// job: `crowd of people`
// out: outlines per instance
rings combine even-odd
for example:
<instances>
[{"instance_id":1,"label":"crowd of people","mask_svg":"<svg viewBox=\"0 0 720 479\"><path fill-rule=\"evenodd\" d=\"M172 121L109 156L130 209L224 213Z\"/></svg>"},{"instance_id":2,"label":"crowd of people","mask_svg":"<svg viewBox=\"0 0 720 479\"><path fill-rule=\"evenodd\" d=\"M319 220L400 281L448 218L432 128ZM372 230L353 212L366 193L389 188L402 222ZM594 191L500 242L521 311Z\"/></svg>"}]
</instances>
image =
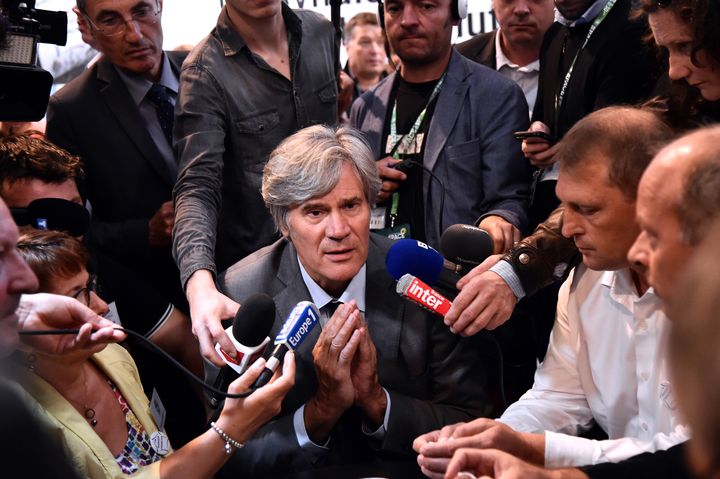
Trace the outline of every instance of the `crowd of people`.
<instances>
[{"instance_id":1,"label":"crowd of people","mask_svg":"<svg viewBox=\"0 0 720 479\"><path fill-rule=\"evenodd\" d=\"M3 429L16 440L2 453L11 475L102 478L287 477L299 472L353 476L354 466L412 464L410 471L432 478L711 478L720 476L720 420L712 408L720 379L717 311L720 282L713 256L720 225L720 113L720 1L708 0L492 0L497 29L453 46L452 30L467 14L466 0L383 0L376 13L362 13L347 22L343 39L349 62L338 71L339 35L321 14L291 8L282 1L227 0L212 32L190 51L163 51L162 0L77 0L77 23L85 41L100 53L88 68L49 99L46 131L24 131L23 123L5 123L0 141L0 363ZM443 289L452 301L442 316L402 296L384 262L399 240L413 240L419 249L441 249L444 230L453 225L477 226L487 234L492 251L474 258L457 257ZM303 300L315 304L318 324L283 359L264 354L232 381L225 365L242 359L244 348L234 331L271 323L269 339L287 333L286 322ZM171 365L139 347L135 333L166 352L191 374L222 387L231 395L219 406ZM272 299L275 317L255 318L245 310L261 294ZM418 284L434 305L446 300L428 285ZM33 446L37 452L30 462L20 454ZM468 238L465 251L483 250Z\"/></svg>"}]
</instances>

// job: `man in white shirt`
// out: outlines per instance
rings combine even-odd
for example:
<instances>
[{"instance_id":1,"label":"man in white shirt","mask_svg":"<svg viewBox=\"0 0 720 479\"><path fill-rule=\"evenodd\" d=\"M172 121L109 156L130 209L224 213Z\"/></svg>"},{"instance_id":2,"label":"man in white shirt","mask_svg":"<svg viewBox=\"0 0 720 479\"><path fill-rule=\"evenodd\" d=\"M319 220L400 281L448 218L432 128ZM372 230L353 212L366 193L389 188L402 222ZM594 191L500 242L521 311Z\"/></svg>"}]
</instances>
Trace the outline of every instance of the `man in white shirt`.
<instances>
[{"instance_id":1,"label":"man in white shirt","mask_svg":"<svg viewBox=\"0 0 720 479\"><path fill-rule=\"evenodd\" d=\"M497 30L478 34L466 41L456 45L457 50L468 58L495 70L518 84L524 92L531 118L537 94L540 65L539 57L544 34L553 22L553 2L549 0L492 0L492 7L498 26Z\"/></svg>"},{"instance_id":2,"label":"man in white shirt","mask_svg":"<svg viewBox=\"0 0 720 479\"><path fill-rule=\"evenodd\" d=\"M566 136L558 152L561 172L556 192L565 205L562 234L573 239L583 258L583 265L578 266L562 287L558 301L557 315L547 355L537 371L533 388L507 410L498 421L479 419L465 425L457 425L419 437L413 446L421 454L418 459L427 475L442 474L453 451L459 447L493 448L503 450L531 462L549 467L571 466L621 460L645 451L664 449L687 439L687 432L678 420L671 384L667 378L663 341L668 325L659 300L641 273L631 270L626 256L640 229L634 220L637 185L656 148L669 140L671 132L653 113L625 107L612 107L593 113L579 122ZM609 440L597 441L576 437L590 428L594 422L608 434Z\"/></svg>"}]
</instances>

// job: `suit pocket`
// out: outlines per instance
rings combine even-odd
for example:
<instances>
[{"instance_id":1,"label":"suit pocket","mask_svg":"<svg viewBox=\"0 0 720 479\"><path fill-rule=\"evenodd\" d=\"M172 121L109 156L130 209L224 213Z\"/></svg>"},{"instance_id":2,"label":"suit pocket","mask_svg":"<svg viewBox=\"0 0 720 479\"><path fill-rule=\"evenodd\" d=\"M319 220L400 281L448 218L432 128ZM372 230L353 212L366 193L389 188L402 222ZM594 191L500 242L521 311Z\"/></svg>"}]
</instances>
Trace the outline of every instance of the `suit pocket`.
<instances>
[{"instance_id":1,"label":"suit pocket","mask_svg":"<svg viewBox=\"0 0 720 479\"><path fill-rule=\"evenodd\" d=\"M462 162L468 157L472 158L473 157L480 158L481 154L480 139L475 139L467 142L454 145L446 145L445 150L446 157L452 162Z\"/></svg>"}]
</instances>

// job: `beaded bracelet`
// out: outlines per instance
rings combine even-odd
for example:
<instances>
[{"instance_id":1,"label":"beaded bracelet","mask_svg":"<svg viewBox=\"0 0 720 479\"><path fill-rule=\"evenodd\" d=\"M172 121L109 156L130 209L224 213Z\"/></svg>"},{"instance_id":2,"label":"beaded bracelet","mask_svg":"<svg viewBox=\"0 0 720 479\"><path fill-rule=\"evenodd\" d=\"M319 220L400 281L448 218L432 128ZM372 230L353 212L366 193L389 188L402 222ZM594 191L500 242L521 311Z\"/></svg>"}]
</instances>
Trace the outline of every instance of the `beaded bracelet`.
<instances>
[{"instance_id":1,"label":"beaded bracelet","mask_svg":"<svg viewBox=\"0 0 720 479\"><path fill-rule=\"evenodd\" d=\"M225 443L224 448L225 451L228 455L232 453L232 448L240 449L245 445L233 439L222 430L215 422L211 422L210 425L212 429L216 432Z\"/></svg>"}]
</instances>

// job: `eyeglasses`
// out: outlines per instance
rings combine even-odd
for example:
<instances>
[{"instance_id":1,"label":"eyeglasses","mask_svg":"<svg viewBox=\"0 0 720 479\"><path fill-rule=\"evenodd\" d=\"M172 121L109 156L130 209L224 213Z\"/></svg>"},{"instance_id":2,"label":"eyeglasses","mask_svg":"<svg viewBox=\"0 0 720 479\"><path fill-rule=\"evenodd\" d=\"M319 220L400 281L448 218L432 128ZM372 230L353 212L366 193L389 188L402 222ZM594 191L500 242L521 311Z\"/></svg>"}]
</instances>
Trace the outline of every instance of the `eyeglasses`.
<instances>
[{"instance_id":1,"label":"eyeglasses","mask_svg":"<svg viewBox=\"0 0 720 479\"><path fill-rule=\"evenodd\" d=\"M161 10L158 2L155 2L155 7L146 4L138 6L130 15L129 21L124 17L116 13L104 15L97 23L93 22L87 14L83 13L83 15L94 30L106 36L115 36L126 32L128 24L132 21L137 26L143 25L150 26L158 23Z\"/></svg>"},{"instance_id":2,"label":"eyeglasses","mask_svg":"<svg viewBox=\"0 0 720 479\"><path fill-rule=\"evenodd\" d=\"M94 274L89 277L86 286L73 295L73 298L79 301L85 305L89 307L91 302L91 293L99 291L98 290L97 278Z\"/></svg>"}]
</instances>

